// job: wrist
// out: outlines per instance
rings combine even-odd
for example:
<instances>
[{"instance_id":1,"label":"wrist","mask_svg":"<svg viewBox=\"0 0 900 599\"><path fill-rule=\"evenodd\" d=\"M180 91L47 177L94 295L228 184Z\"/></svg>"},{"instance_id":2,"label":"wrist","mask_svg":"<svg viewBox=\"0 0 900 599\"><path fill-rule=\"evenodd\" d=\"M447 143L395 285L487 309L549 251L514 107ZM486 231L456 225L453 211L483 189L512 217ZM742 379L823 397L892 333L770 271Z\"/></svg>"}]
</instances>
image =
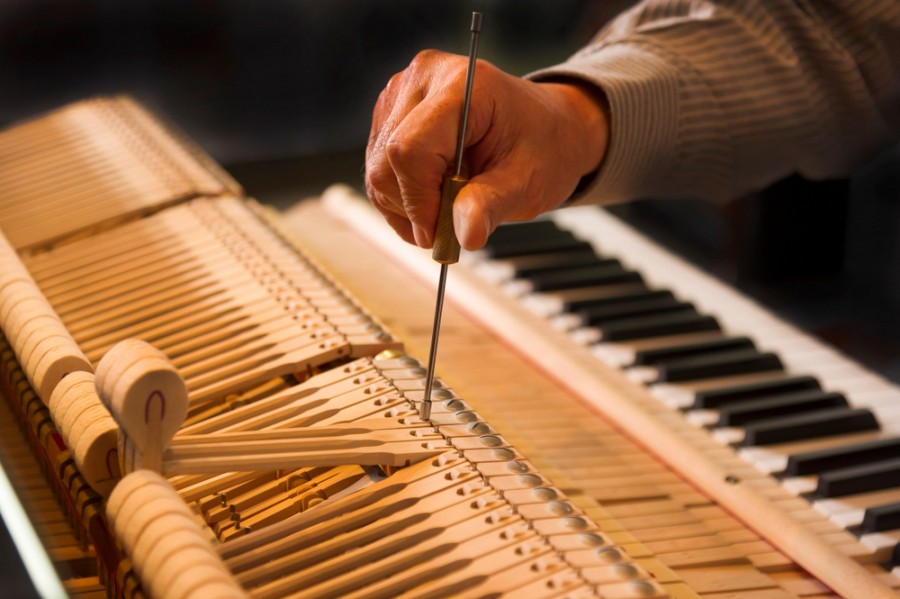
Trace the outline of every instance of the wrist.
<instances>
[{"instance_id":1,"label":"wrist","mask_svg":"<svg viewBox=\"0 0 900 599\"><path fill-rule=\"evenodd\" d=\"M610 114L608 100L601 89L589 83L574 79L547 81L540 84L548 88L561 104L561 111L571 117L565 121L567 130L565 137L574 151L573 164L579 177L584 178L595 176L602 163L607 151L610 133Z\"/></svg>"}]
</instances>

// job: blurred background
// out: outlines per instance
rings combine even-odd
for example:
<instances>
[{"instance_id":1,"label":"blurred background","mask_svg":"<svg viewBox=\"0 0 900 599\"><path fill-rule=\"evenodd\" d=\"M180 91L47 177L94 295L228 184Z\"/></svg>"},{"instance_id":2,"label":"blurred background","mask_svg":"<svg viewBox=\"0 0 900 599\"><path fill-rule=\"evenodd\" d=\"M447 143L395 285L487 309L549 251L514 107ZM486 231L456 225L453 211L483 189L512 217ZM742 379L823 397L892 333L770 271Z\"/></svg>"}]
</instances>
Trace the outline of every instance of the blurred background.
<instances>
[{"instance_id":1,"label":"blurred background","mask_svg":"<svg viewBox=\"0 0 900 599\"><path fill-rule=\"evenodd\" d=\"M5 0L0 6L0 124L8 125L84 97L128 93L184 130L262 201L283 207L339 181L361 188L364 150L374 100L391 75L404 68L419 49L430 48L466 53L471 10L486 13L480 56L517 75L563 60L613 16L632 3L628 0L494 0L490 1L402 0ZM864 168L850 180L811 183L793 177L757 194L720 206L694 200L668 201L641 200L613 210L683 255L893 379L900 380L900 309L900 155L895 149Z\"/></svg>"},{"instance_id":2,"label":"blurred background","mask_svg":"<svg viewBox=\"0 0 900 599\"><path fill-rule=\"evenodd\" d=\"M595 27L627 2L602 2L602 12L589 7L583 0L557 0L552 3L529 0L499 0L484 2L389 0L128 0L7 0L0 4L0 73L4 91L0 96L0 119L7 123L89 95L125 92L164 112L225 166L352 150L365 146L371 108L389 76L403 69L418 50L431 47L466 53L471 9L485 11L487 34L482 38L481 55L517 74L562 59L590 36Z\"/></svg>"}]
</instances>

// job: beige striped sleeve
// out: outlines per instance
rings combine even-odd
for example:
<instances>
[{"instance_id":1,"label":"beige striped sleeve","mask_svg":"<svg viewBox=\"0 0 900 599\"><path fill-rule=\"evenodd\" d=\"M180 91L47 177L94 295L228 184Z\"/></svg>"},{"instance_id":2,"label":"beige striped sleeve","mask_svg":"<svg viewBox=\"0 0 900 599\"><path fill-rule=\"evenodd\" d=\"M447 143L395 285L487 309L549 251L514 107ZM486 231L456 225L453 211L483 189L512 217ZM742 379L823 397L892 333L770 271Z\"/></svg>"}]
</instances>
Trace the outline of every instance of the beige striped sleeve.
<instances>
[{"instance_id":1,"label":"beige striped sleeve","mask_svg":"<svg viewBox=\"0 0 900 599\"><path fill-rule=\"evenodd\" d=\"M608 97L612 123L609 150L586 199L607 202L646 197L694 197L725 200L762 187L795 171L813 179L848 175L851 169L896 140L900 125L900 0L787 1L783 0L645 0L613 21L587 46L564 63L532 74L530 78L575 77L598 85Z\"/></svg>"}]
</instances>

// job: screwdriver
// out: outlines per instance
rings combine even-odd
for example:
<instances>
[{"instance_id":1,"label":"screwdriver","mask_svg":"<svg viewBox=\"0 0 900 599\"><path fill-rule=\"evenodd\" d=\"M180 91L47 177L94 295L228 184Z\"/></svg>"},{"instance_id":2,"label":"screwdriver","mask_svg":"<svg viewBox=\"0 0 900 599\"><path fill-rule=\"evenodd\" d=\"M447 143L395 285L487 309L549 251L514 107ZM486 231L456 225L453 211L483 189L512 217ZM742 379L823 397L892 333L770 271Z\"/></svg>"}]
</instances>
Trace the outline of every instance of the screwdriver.
<instances>
[{"instance_id":1,"label":"screwdriver","mask_svg":"<svg viewBox=\"0 0 900 599\"><path fill-rule=\"evenodd\" d=\"M432 258L441 265L437 292L437 296L426 381L425 395L421 408L420 415L423 420L429 419L431 411L431 394L434 381L435 365L447 274L449 265L459 261L460 246L455 233L452 214L453 204L459 192L469 180L461 174L465 141L465 136L476 62L478 39L482 26L482 13L472 12L471 35L463 103L459 125L453 175L445 176L442 183L442 192L433 247Z\"/></svg>"}]
</instances>

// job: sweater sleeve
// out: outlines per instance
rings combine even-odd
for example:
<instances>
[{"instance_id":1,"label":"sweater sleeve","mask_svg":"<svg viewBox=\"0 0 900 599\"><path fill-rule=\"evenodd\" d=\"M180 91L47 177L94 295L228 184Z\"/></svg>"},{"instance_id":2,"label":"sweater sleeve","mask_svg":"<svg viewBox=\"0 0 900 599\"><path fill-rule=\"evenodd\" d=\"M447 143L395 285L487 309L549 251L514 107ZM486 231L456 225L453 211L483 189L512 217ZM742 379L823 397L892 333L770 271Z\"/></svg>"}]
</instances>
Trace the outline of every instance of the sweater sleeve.
<instances>
[{"instance_id":1,"label":"sweater sleeve","mask_svg":"<svg viewBox=\"0 0 900 599\"><path fill-rule=\"evenodd\" d=\"M611 118L611 135L607 154L585 198L593 201L611 202L650 197L691 197L724 200L755 190L796 171L811 179L842 176L896 139L900 126L900 3L895 0L795 0L645 0L610 23L591 43L562 64L530 74L530 79L576 78L599 87L607 97Z\"/></svg>"}]
</instances>

